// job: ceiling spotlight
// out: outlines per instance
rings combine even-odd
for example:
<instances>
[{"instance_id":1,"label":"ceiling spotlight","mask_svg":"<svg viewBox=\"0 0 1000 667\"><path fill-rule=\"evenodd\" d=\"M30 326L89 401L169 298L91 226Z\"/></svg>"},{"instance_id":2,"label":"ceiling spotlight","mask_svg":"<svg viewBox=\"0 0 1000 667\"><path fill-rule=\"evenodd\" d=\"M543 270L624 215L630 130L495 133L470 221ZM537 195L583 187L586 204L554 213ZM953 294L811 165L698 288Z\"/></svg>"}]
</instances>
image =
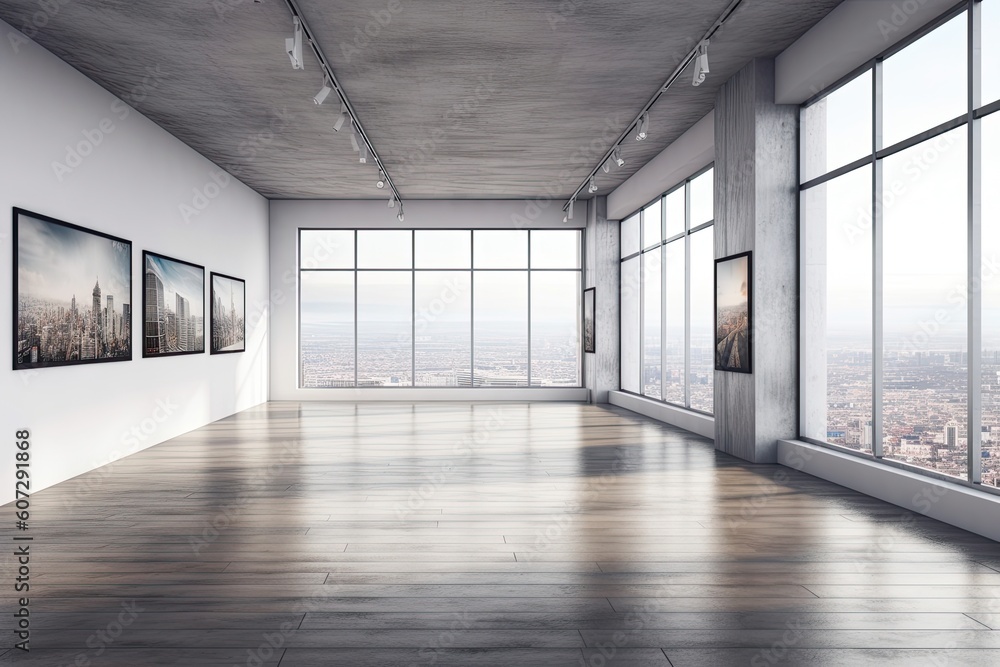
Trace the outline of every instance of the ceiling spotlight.
<instances>
[{"instance_id":1,"label":"ceiling spotlight","mask_svg":"<svg viewBox=\"0 0 1000 667\"><path fill-rule=\"evenodd\" d=\"M649 113L647 109L640 118L637 128L636 141L642 141L646 139L648 135L649 119Z\"/></svg>"},{"instance_id":2,"label":"ceiling spotlight","mask_svg":"<svg viewBox=\"0 0 1000 667\"><path fill-rule=\"evenodd\" d=\"M384 171L380 169L379 174L379 179L376 184L377 189L383 189L385 185L385 175Z\"/></svg>"},{"instance_id":3,"label":"ceiling spotlight","mask_svg":"<svg viewBox=\"0 0 1000 667\"><path fill-rule=\"evenodd\" d=\"M624 160L621 155L621 146L616 146L613 152L612 156L612 160L616 163L618 167L622 167L626 164Z\"/></svg>"},{"instance_id":4,"label":"ceiling spotlight","mask_svg":"<svg viewBox=\"0 0 1000 667\"><path fill-rule=\"evenodd\" d=\"M324 102L332 90L331 86L329 84L329 80L324 80L324 84L321 90L314 96L313 100L315 104L320 105Z\"/></svg>"},{"instance_id":5,"label":"ceiling spotlight","mask_svg":"<svg viewBox=\"0 0 1000 667\"><path fill-rule=\"evenodd\" d=\"M353 152L360 152L360 146L357 139L356 130L356 124L353 118L351 120L351 136L350 136Z\"/></svg>"},{"instance_id":6,"label":"ceiling spotlight","mask_svg":"<svg viewBox=\"0 0 1000 667\"><path fill-rule=\"evenodd\" d=\"M397 220L402 223L403 221L404 223L404 214L401 207L400 211L397 216Z\"/></svg>"},{"instance_id":7,"label":"ceiling spotlight","mask_svg":"<svg viewBox=\"0 0 1000 667\"><path fill-rule=\"evenodd\" d=\"M368 157L368 146L366 142L362 142L359 148L359 162L363 164L367 163Z\"/></svg>"},{"instance_id":8,"label":"ceiling spotlight","mask_svg":"<svg viewBox=\"0 0 1000 667\"><path fill-rule=\"evenodd\" d=\"M694 61L694 67L693 86L700 86L706 79L710 71L708 54L709 40L703 40L698 47L698 52Z\"/></svg>"},{"instance_id":9,"label":"ceiling spotlight","mask_svg":"<svg viewBox=\"0 0 1000 667\"><path fill-rule=\"evenodd\" d=\"M340 114L335 122L333 127L334 131L339 132L348 118L348 111L346 105L342 103L342 108Z\"/></svg>"},{"instance_id":10,"label":"ceiling spotlight","mask_svg":"<svg viewBox=\"0 0 1000 667\"><path fill-rule=\"evenodd\" d=\"M604 162L601 167L604 173L609 173L610 171L610 159Z\"/></svg>"},{"instance_id":11,"label":"ceiling spotlight","mask_svg":"<svg viewBox=\"0 0 1000 667\"><path fill-rule=\"evenodd\" d=\"M564 217L563 222L565 223L573 220L573 211L575 200L570 200L567 206L566 210L566 214Z\"/></svg>"},{"instance_id":12,"label":"ceiling spotlight","mask_svg":"<svg viewBox=\"0 0 1000 667\"><path fill-rule=\"evenodd\" d=\"M393 209L391 208L395 208L395 202L396 204L395 198L395 194L391 195L389 200L388 203L388 208Z\"/></svg>"},{"instance_id":13,"label":"ceiling spotlight","mask_svg":"<svg viewBox=\"0 0 1000 667\"><path fill-rule=\"evenodd\" d=\"M598 191L598 187L596 183L596 179L593 175L590 180L588 191L592 194Z\"/></svg>"},{"instance_id":14,"label":"ceiling spotlight","mask_svg":"<svg viewBox=\"0 0 1000 667\"><path fill-rule=\"evenodd\" d=\"M285 50L289 57L294 70L299 70L304 69L304 64L302 56L302 24L299 16L293 17L293 26L294 32L293 37L285 39Z\"/></svg>"}]
</instances>

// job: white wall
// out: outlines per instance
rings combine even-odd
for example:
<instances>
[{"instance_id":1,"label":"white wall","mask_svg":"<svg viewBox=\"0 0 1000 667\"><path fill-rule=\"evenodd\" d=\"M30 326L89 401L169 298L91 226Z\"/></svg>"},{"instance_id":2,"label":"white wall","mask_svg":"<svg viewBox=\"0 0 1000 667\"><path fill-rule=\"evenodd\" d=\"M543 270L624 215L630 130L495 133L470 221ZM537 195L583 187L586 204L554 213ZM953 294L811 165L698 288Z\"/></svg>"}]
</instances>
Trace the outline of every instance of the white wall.
<instances>
[{"instance_id":1,"label":"white wall","mask_svg":"<svg viewBox=\"0 0 1000 667\"><path fill-rule=\"evenodd\" d=\"M370 388L358 389L300 389L298 385L297 256L298 230L302 228L343 228L347 229L382 228L428 229L437 228L466 229L585 229L587 220L587 202L577 202L574 209L574 220L563 223L563 201L540 202L521 200L413 200L405 202L405 223L398 222L395 216L398 210L387 209L386 200L375 200L275 200L270 203L270 327L270 396L271 400L337 400L358 401L467 400L559 400L582 401L587 399L586 389L533 388L529 389Z\"/></svg>"},{"instance_id":2,"label":"white wall","mask_svg":"<svg viewBox=\"0 0 1000 667\"><path fill-rule=\"evenodd\" d=\"M775 100L777 104L800 104L829 86L958 4L957 0L846 0L775 59Z\"/></svg>"},{"instance_id":3,"label":"white wall","mask_svg":"<svg viewBox=\"0 0 1000 667\"><path fill-rule=\"evenodd\" d=\"M620 220L626 217L713 162L715 154L714 111L706 115L649 162L608 195L608 206L607 215L609 220Z\"/></svg>"},{"instance_id":4,"label":"white wall","mask_svg":"<svg viewBox=\"0 0 1000 667\"><path fill-rule=\"evenodd\" d=\"M267 320L252 312L252 303L267 303L267 201L78 72L34 43L20 43L16 53L6 38L0 46L0 127L5 128L0 164L0 252L6 269L0 272L0 311L6 319L0 330L0 349L12 354L12 207L16 206L133 241L133 249L133 361L12 372L9 360L0 372L3 402L0 432L10 441L18 428L31 430L32 491L36 491L267 400ZM165 359L141 359L141 261L144 248L247 280L248 299L247 353L185 356ZM0 504L13 500L13 449L6 446L0 464ZM67 164L68 147L76 147L81 161L70 158L68 169L54 169L54 163ZM131 99L140 110L144 91L140 87ZM13 28L0 21L0 31L6 37ZM207 193L212 199L196 200L195 190ZM145 84L151 88L158 83L152 75ZM89 290L76 298L89 301Z\"/></svg>"}]
</instances>

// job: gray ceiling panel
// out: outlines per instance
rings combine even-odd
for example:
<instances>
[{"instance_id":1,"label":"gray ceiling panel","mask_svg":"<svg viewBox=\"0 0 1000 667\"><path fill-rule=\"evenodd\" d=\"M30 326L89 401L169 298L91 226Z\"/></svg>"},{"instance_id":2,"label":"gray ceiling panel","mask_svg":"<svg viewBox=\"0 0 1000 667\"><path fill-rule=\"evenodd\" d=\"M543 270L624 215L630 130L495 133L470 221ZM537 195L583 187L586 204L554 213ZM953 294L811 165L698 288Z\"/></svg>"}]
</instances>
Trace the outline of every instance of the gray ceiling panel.
<instances>
[{"instance_id":1,"label":"gray ceiling panel","mask_svg":"<svg viewBox=\"0 0 1000 667\"><path fill-rule=\"evenodd\" d=\"M301 10L404 198L513 198L570 195L723 9L730 0L371 0L300 0ZM61 7L35 35L37 41L262 194L274 198L364 198L385 196L375 188L376 167L359 164L346 133L332 131L339 107L333 96L319 108L310 100L323 84L319 66L307 50L305 71L293 71L282 45L291 32L291 18L283 0L74 1ZM625 167L599 176L600 193L608 192L652 158L713 107L716 89L752 57L776 55L838 4L841 0L746 0L711 44L711 77L699 88L691 87L687 73L652 109L650 139L624 142ZM39 6L35 0L1 0L0 18L17 27L30 23ZM141 101L131 93L144 79L156 84Z\"/></svg>"}]
</instances>

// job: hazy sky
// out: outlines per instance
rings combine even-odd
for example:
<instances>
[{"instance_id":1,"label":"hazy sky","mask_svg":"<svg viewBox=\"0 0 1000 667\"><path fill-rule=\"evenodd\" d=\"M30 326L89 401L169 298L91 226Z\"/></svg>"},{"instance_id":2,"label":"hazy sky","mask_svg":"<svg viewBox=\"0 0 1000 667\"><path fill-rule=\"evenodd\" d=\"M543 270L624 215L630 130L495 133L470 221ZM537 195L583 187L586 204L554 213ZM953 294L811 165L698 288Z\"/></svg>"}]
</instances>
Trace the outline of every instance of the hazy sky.
<instances>
[{"instance_id":1,"label":"hazy sky","mask_svg":"<svg viewBox=\"0 0 1000 667\"><path fill-rule=\"evenodd\" d=\"M100 282L102 306L106 304L108 295L113 295L116 311L121 312L120 305L130 303L130 265L131 257L129 247L102 237L44 221L22 214L18 220L18 288L21 293L69 305L74 294L81 309L90 307L95 282Z\"/></svg>"},{"instance_id":2,"label":"hazy sky","mask_svg":"<svg viewBox=\"0 0 1000 667\"><path fill-rule=\"evenodd\" d=\"M936 341L962 340L966 334L968 128L964 126L883 160L883 321L887 339L907 339L921 331L921 323L935 322ZM871 168L864 167L804 193L803 204L807 233L812 234L810 255L826 256L828 333L839 336L870 336L872 279ZM954 65L965 61L967 16L963 14L885 61L883 72L883 147L966 113L966 78ZM995 268L1000 260L1000 199L996 185L1000 180L1000 116L994 114L982 119L982 244L984 264L983 342L1000 341L1000 276ZM871 74L867 73L827 97L826 162L802 175L807 179L866 155L871 149ZM983 105L1000 96L1000 48L995 40L983 40ZM1000 28L1000 0L983 2L984 35ZM825 237L825 250L819 239Z\"/></svg>"},{"instance_id":3,"label":"hazy sky","mask_svg":"<svg viewBox=\"0 0 1000 667\"><path fill-rule=\"evenodd\" d=\"M244 283L230 280L215 275L212 287L213 295L221 298L223 306L228 315L230 308L231 299L234 307L239 318L244 317L245 303L245 287Z\"/></svg>"},{"instance_id":4,"label":"hazy sky","mask_svg":"<svg viewBox=\"0 0 1000 667\"><path fill-rule=\"evenodd\" d=\"M747 256L734 260L717 264L718 277L717 294L717 304L719 308L738 306L746 303L747 293Z\"/></svg>"},{"instance_id":5,"label":"hazy sky","mask_svg":"<svg viewBox=\"0 0 1000 667\"><path fill-rule=\"evenodd\" d=\"M164 285L165 305L170 311L175 311L176 307L175 295L179 293L184 298L188 300L191 314L204 317L204 293L205 285L203 269L172 261L153 255L146 255L147 268L151 268L162 281Z\"/></svg>"}]
</instances>

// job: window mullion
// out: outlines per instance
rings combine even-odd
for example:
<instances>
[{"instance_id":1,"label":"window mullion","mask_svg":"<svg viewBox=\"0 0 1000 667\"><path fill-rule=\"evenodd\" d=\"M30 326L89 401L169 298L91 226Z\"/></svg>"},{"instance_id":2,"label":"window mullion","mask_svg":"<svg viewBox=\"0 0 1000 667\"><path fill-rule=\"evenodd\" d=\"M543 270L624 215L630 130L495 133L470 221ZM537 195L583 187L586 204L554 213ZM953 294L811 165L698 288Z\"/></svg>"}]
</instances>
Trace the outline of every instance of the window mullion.
<instances>
[{"instance_id":1,"label":"window mullion","mask_svg":"<svg viewBox=\"0 0 1000 667\"><path fill-rule=\"evenodd\" d=\"M969 13L968 120L968 170L967 174L968 200L968 314L968 381L967 422L968 478L971 483L982 484L982 301L982 231L981 227L982 153L981 119L975 119L974 112L981 102L981 3L970 1Z\"/></svg>"},{"instance_id":2,"label":"window mullion","mask_svg":"<svg viewBox=\"0 0 1000 667\"><path fill-rule=\"evenodd\" d=\"M873 69L873 92L872 199L872 251L873 255L872 294L872 356L873 388L872 395L872 454L877 458L884 457L883 400L883 374L884 368L883 349L883 226L882 185L883 181L882 164L875 156L882 142L882 59L877 59Z\"/></svg>"}]
</instances>

